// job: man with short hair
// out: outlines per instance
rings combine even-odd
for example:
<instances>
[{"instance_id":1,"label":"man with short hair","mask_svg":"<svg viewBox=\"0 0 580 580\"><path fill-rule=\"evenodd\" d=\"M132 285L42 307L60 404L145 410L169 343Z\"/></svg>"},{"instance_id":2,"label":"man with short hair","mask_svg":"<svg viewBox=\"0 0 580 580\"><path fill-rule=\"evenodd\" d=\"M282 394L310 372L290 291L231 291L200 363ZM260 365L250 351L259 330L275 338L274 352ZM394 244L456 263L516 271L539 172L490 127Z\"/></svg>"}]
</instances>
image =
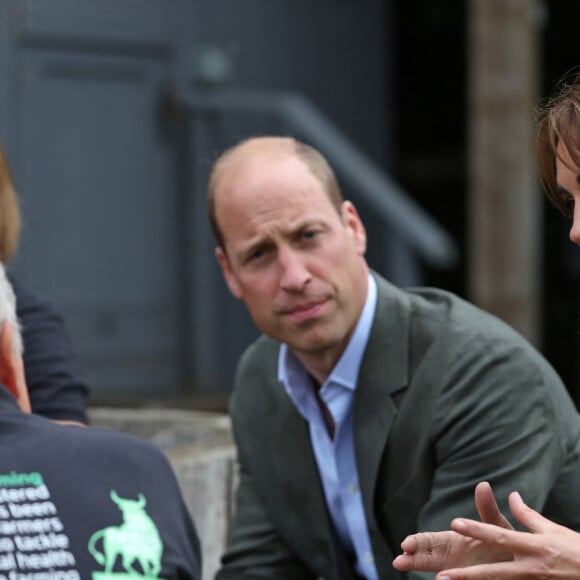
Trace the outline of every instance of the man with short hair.
<instances>
[{"instance_id":1,"label":"man with short hair","mask_svg":"<svg viewBox=\"0 0 580 580\"><path fill-rule=\"evenodd\" d=\"M166 580L197 580L201 577L199 541L171 467L162 452L150 443L132 436L108 430L72 425L61 425L41 417L25 413L18 404L29 410L23 369L20 334L16 317L13 291L0 265L0 525L0 579L19 580L70 580L124 577L162 578Z\"/></svg>"},{"instance_id":2,"label":"man with short hair","mask_svg":"<svg viewBox=\"0 0 580 580\"><path fill-rule=\"evenodd\" d=\"M532 505L580 530L580 490L576 484L580 470L580 424L572 402L553 368L530 344L505 324L450 293L432 288L398 289L369 268L365 259L366 231L353 203L343 200L335 175L320 152L289 137L252 137L225 152L214 165L208 189L209 216L218 244L216 256L231 294L243 301L263 336L250 346L240 360L230 405L238 451L240 474L234 525L218 578L333 579L398 578L391 561L404 537L419 530L447 529L452 516L475 516L471 493L476 481L492 481L500 498L517 486Z\"/></svg>"}]
</instances>

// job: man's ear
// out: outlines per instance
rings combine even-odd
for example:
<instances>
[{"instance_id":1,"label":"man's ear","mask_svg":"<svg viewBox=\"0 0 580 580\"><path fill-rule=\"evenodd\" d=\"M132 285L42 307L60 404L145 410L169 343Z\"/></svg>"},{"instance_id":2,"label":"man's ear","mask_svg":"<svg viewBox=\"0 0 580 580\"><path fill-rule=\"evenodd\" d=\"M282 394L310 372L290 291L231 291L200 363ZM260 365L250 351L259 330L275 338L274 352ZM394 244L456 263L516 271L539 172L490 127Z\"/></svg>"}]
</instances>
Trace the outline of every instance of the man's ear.
<instances>
[{"instance_id":1,"label":"man's ear","mask_svg":"<svg viewBox=\"0 0 580 580\"><path fill-rule=\"evenodd\" d=\"M349 201L343 201L341 209L342 217L345 224L352 236L357 250L360 255L364 255L366 251L367 240L365 227L354 205Z\"/></svg>"},{"instance_id":2,"label":"man's ear","mask_svg":"<svg viewBox=\"0 0 580 580\"><path fill-rule=\"evenodd\" d=\"M13 394L22 410L27 413L31 413L31 405L25 380L23 364L21 355L14 350L13 345L13 334L14 330L12 326L8 321L4 321L1 328L0 335L0 383L4 385Z\"/></svg>"},{"instance_id":3,"label":"man's ear","mask_svg":"<svg viewBox=\"0 0 580 580\"><path fill-rule=\"evenodd\" d=\"M227 256L223 249L218 246L215 250L216 258L220 266L227 285L231 293L235 298L240 299L242 298L242 292L236 277L232 270Z\"/></svg>"}]
</instances>

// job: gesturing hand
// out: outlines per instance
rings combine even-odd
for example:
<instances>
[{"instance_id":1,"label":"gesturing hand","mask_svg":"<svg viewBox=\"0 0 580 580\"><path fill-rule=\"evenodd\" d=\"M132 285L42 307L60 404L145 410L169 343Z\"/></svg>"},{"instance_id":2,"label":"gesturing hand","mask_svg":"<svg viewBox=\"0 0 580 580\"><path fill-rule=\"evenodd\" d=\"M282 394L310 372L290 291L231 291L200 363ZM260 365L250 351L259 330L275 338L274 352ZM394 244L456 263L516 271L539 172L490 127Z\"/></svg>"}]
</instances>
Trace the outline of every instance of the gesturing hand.
<instances>
[{"instance_id":1,"label":"gesturing hand","mask_svg":"<svg viewBox=\"0 0 580 580\"><path fill-rule=\"evenodd\" d=\"M477 565L478 564L500 562L513 559L511 553L501 546L483 541L476 537L460 533L456 531L424 532L409 536L402 542L401 547L404 553L396 557L393 563L394 567L401 571L427 571L436 572L447 569ZM481 520L495 529L512 530L512 526L499 509L491 487L487 482L481 482L475 488L475 504ZM472 520L460 520L464 522Z\"/></svg>"},{"instance_id":2,"label":"gesturing hand","mask_svg":"<svg viewBox=\"0 0 580 580\"><path fill-rule=\"evenodd\" d=\"M527 506L515 491L509 498L510 510L516 519L532 533L502 529L496 526L471 520L457 519L452 522L452 528L467 539L480 542L486 546L507 552L512 556L511 561L503 561L496 560L492 563L483 563L468 568L454 567L469 565L455 562L437 576L439 580L446 578L457 580L483 580L489 578L509 580L522 580L532 578L557 578L563 580L577 580L580 576L580 534L554 523Z\"/></svg>"}]
</instances>

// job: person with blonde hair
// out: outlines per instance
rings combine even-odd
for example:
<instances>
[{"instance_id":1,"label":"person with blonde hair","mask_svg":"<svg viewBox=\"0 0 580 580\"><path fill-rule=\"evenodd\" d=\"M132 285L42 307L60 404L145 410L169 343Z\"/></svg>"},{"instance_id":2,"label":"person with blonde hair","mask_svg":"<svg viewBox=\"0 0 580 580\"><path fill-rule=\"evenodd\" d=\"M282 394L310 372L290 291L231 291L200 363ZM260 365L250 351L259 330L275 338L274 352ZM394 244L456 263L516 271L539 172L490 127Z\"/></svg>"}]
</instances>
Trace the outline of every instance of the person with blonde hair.
<instances>
[{"instance_id":1,"label":"person with blonde hair","mask_svg":"<svg viewBox=\"0 0 580 580\"><path fill-rule=\"evenodd\" d=\"M22 323L23 357L31 407L33 412L55 420L87 423L86 402L88 394L88 388L81 376L78 361L62 318L47 301L39 299L22 286L17 280L11 278L17 301L17 314ZM0 262L7 266L18 246L21 227L21 217L18 200L6 155L0 146Z\"/></svg>"},{"instance_id":2,"label":"person with blonde hair","mask_svg":"<svg viewBox=\"0 0 580 580\"><path fill-rule=\"evenodd\" d=\"M489 482L482 482L475 489L475 503L482 522L458 517L451 522L451 531L417 533L405 538L401 545L403 554L396 557L393 564L400 571L414 571L437 572L437 580L483 580L489 578L508 580L531 578L544 578L575 579L580 577L580 533L548 519L524 503L519 492L509 494L509 508L514 518L526 531L515 531L498 507ZM563 82L559 92L540 109L537 126L536 149L539 174L548 198L572 223L569 236L572 242L580 245L580 74L572 82ZM563 497L561 510L571 509L574 502ZM580 491L580 478L570 491L578 495ZM580 453L580 449L575 449L574 454Z\"/></svg>"}]
</instances>

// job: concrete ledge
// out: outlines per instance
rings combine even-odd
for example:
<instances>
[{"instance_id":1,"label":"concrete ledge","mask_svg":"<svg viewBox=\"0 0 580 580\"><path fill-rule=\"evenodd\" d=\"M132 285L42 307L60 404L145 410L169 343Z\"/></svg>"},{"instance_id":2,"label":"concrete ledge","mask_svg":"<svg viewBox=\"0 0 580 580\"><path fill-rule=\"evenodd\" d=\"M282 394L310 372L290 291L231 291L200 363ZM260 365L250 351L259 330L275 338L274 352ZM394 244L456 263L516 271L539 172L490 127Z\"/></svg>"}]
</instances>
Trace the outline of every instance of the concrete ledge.
<instances>
[{"instance_id":1,"label":"concrete ledge","mask_svg":"<svg viewBox=\"0 0 580 580\"><path fill-rule=\"evenodd\" d=\"M193 518L201 540L203 560L203 580L212 580L219 565L219 559L225 548L232 515L233 497L237 483L236 455L229 416L224 414L196 411L185 411L173 409L134 409L103 407L88 407L89 420L92 425L129 433L147 439L161 448L166 454L174 470L188 508Z\"/></svg>"},{"instance_id":2,"label":"concrete ledge","mask_svg":"<svg viewBox=\"0 0 580 580\"><path fill-rule=\"evenodd\" d=\"M107 407L89 407L88 414L90 423L98 426L131 433L149 440L165 450L172 449L190 443L198 443L210 446L221 444L233 443L230 418L226 414L198 411L158 408L134 409Z\"/></svg>"}]
</instances>

